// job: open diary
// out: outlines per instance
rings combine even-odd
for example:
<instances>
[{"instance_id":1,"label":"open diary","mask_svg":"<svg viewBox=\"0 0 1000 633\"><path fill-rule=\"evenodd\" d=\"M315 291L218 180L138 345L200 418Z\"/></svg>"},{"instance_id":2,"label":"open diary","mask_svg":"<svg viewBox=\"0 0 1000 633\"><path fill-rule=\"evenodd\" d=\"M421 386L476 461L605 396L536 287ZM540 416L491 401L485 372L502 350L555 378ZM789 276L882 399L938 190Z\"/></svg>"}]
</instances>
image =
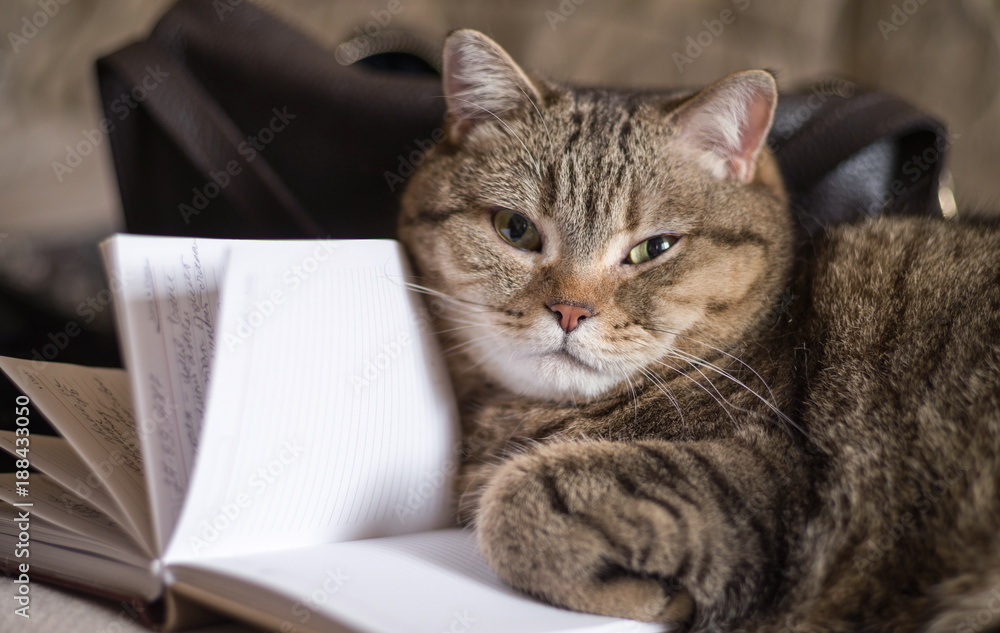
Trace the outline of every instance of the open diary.
<instances>
[{"instance_id":1,"label":"open diary","mask_svg":"<svg viewBox=\"0 0 1000 633\"><path fill-rule=\"evenodd\" d=\"M0 367L28 398L31 416L44 416L62 437L0 432L0 446L35 468L0 476L0 563L16 573L26 564L31 576L134 602L149 624L175 631L223 612L276 631L487 632L660 630L658 626L571 612L542 604L503 585L480 558L472 531L453 527L452 482L458 466L459 439L456 407L443 360L419 296L408 289L405 255L394 241L243 241L117 236L102 245L126 371L0 357ZM30 557L15 558L16 544L26 530L31 537Z\"/></svg>"}]
</instances>

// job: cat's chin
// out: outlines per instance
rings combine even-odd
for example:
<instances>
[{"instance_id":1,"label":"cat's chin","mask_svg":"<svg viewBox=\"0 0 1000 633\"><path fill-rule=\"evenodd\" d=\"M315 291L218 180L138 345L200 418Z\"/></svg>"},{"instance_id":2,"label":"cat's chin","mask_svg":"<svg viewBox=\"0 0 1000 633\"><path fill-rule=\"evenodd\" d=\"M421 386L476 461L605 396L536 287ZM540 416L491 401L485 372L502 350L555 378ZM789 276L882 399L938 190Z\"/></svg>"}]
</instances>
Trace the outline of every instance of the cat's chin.
<instances>
[{"instance_id":1,"label":"cat's chin","mask_svg":"<svg viewBox=\"0 0 1000 633\"><path fill-rule=\"evenodd\" d=\"M501 367L488 366L487 370L493 379L499 382L508 390L516 394L549 401L564 401L587 400L603 396L625 382L625 376L619 372L596 368L574 355L564 351L548 353L504 360Z\"/></svg>"}]
</instances>

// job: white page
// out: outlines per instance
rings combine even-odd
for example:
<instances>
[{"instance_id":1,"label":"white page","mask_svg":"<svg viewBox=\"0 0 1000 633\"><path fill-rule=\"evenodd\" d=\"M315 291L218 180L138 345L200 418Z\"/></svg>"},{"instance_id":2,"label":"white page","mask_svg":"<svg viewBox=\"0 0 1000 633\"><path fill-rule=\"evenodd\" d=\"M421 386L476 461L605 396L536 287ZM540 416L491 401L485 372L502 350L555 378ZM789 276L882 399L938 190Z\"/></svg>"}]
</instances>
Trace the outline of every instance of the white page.
<instances>
[{"instance_id":1,"label":"white page","mask_svg":"<svg viewBox=\"0 0 1000 633\"><path fill-rule=\"evenodd\" d=\"M215 342L219 284L224 272L230 241L118 235L101 244L107 269L111 278L118 332L124 363L131 379L142 449L147 461L146 477L152 509L156 550L161 552L174 527L182 505L198 445Z\"/></svg>"},{"instance_id":2,"label":"white page","mask_svg":"<svg viewBox=\"0 0 1000 633\"><path fill-rule=\"evenodd\" d=\"M397 242L381 241L266 243L249 250L234 247L225 284L222 319L201 449L181 520L165 558L169 561L417 531L451 524L450 492L458 436L456 407L436 342L428 333L419 298L404 288L403 254Z\"/></svg>"},{"instance_id":3,"label":"white page","mask_svg":"<svg viewBox=\"0 0 1000 633\"><path fill-rule=\"evenodd\" d=\"M80 366L71 364L33 361L0 357L0 367L58 432L68 441L83 460L102 472L102 481L128 521L128 532L138 536L151 557L153 553L150 523L150 510L143 477L143 456L139 450L128 378L123 370Z\"/></svg>"},{"instance_id":4,"label":"white page","mask_svg":"<svg viewBox=\"0 0 1000 633\"><path fill-rule=\"evenodd\" d=\"M132 531L125 513L113 499L104 484L104 480L116 465L108 462L95 472L81 459L68 441L61 437L33 434L30 438L30 465L37 469L90 505L105 513L130 532L138 542L143 542L143 536ZM0 448L15 455L17 435L12 431L0 431Z\"/></svg>"},{"instance_id":5,"label":"white page","mask_svg":"<svg viewBox=\"0 0 1000 633\"><path fill-rule=\"evenodd\" d=\"M178 581L222 598L240 614L276 630L315 631L343 630L376 633L437 633L450 630L464 630L476 633L611 632L650 633L667 630L667 626L578 613L546 605L509 588L494 575L480 555L471 531L452 529L392 537L321 545L287 551L212 559L169 567L168 572Z\"/></svg>"}]
</instances>

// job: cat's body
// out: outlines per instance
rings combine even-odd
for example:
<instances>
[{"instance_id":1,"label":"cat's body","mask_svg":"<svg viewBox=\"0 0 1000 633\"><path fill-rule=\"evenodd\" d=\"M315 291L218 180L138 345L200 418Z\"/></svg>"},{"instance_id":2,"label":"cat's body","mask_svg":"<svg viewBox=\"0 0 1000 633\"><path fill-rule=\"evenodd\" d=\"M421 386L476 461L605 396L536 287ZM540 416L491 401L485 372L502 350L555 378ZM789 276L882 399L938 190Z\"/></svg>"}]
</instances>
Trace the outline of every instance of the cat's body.
<instances>
[{"instance_id":1,"label":"cat's body","mask_svg":"<svg viewBox=\"0 0 1000 633\"><path fill-rule=\"evenodd\" d=\"M796 254L791 219L773 160L760 148L773 112L773 80L759 71L730 77L689 98L568 89L528 78L489 40L467 30L453 35L445 52L445 87L449 100L449 140L430 155L407 189L399 228L425 284L437 295L435 310L463 405L464 463L459 479L460 514L476 526L484 555L501 577L526 592L580 610L729 630L955 630L958 626L1000 627L1000 337L1000 232L995 227L922 219L879 219L837 228Z\"/></svg>"}]
</instances>

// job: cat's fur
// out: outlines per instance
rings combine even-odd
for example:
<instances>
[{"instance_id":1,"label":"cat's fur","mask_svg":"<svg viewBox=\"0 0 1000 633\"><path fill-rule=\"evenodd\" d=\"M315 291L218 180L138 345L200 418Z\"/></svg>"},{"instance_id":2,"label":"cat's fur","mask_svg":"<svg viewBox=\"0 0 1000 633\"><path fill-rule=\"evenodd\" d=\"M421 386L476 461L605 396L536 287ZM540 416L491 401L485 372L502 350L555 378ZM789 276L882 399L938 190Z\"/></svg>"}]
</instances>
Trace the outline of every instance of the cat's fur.
<instances>
[{"instance_id":1,"label":"cat's fur","mask_svg":"<svg viewBox=\"0 0 1000 633\"><path fill-rule=\"evenodd\" d=\"M674 96L571 88L526 75L494 42L474 31L458 31L448 39L444 54L449 138L429 154L405 192L399 230L432 301L462 403L465 448L459 488L461 517L475 526L482 552L498 574L516 588L571 609L642 619L683 622L696 629L766 631L970 631L1000 627L1000 234L994 226L930 219L881 218L835 229L796 254L791 217L774 160L762 146L774 114L775 84L762 70L732 75L698 93ZM522 251L501 239L491 220L497 209L512 209L534 222L542 236L540 252ZM684 236L663 255L639 266L622 263L632 246L661 233ZM585 318L566 333L552 304L583 306Z\"/></svg>"}]
</instances>

